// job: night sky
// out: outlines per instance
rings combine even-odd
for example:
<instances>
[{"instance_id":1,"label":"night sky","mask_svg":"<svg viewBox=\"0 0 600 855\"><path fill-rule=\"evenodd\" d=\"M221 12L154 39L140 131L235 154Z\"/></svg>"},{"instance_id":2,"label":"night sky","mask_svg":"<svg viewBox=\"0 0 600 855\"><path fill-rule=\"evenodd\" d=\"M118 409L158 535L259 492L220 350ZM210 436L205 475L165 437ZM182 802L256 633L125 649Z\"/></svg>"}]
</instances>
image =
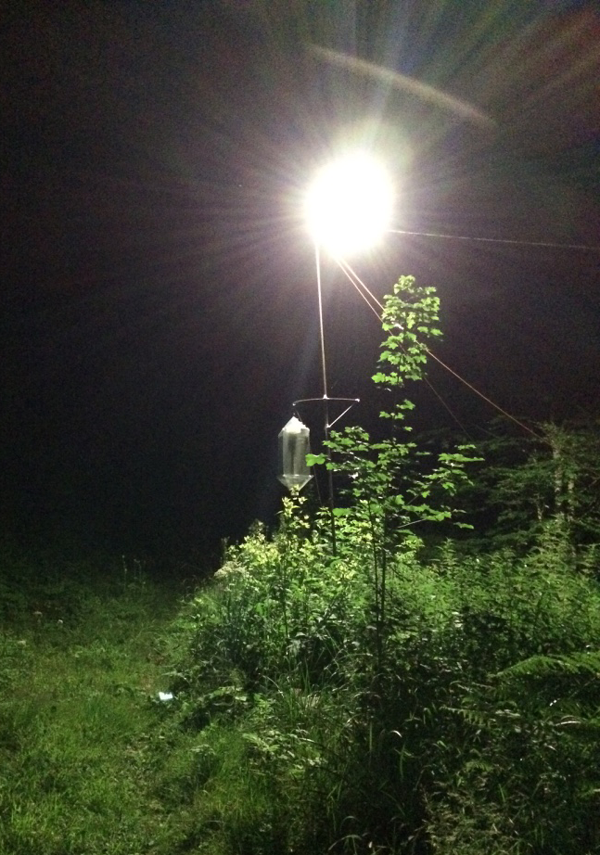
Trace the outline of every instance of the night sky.
<instances>
[{"instance_id":1,"label":"night sky","mask_svg":"<svg viewBox=\"0 0 600 855\"><path fill-rule=\"evenodd\" d=\"M408 231L595 247L600 246L600 12L594 2L496 0L131 0L5 3L0 22L1 219L0 396L0 518L4 531L26 540L73 538L120 553L213 553L223 537L239 538L255 517L272 520L284 492L276 480L277 433L291 415L294 399L321 395L314 251L301 216L301 197L315 170L351 142L383 160L397 189L394 227ZM600 255L598 251L389 234L378 249L351 262L379 299L403 273L440 292L444 336L436 355L520 420L600 416ZM370 384L381 334L377 321L333 262L322 265L330 395L362 397L351 419L369 424L380 407ZM311 44L395 71L469 104L490 118L485 125L345 62L330 61ZM435 364L428 375L434 389L474 437L496 412ZM418 426L426 430L452 424L448 411L427 387L408 392L419 404ZM301 414L318 435L322 415L309 408Z\"/></svg>"}]
</instances>

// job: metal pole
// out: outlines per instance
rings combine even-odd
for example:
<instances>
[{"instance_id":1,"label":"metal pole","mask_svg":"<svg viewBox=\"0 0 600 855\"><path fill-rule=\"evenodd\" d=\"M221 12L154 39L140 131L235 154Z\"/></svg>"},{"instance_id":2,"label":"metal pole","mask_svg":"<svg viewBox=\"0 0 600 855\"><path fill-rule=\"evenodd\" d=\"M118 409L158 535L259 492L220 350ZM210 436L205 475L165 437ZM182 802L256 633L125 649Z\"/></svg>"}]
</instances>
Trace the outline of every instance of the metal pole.
<instances>
[{"instance_id":1,"label":"metal pole","mask_svg":"<svg viewBox=\"0 0 600 855\"><path fill-rule=\"evenodd\" d=\"M318 242L315 242L315 250L316 272L318 295L322 373L323 398L325 419L324 428L324 438L326 442L329 438L330 420L326 362L324 331L320 255L320 248ZM337 551L334 510L333 477L330 450L326 450L328 462L328 485L330 520L332 543L332 551L335 558Z\"/></svg>"}]
</instances>

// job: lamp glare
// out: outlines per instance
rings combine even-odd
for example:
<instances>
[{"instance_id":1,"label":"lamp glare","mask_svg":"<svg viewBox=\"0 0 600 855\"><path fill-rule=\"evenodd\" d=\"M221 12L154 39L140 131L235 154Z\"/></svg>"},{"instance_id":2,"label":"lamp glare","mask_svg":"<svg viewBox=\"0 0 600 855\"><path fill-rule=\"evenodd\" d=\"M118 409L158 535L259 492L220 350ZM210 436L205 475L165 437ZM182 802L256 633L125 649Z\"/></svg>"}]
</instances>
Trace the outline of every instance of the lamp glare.
<instances>
[{"instance_id":1,"label":"lamp glare","mask_svg":"<svg viewBox=\"0 0 600 855\"><path fill-rule=\"evenodd\" d=\"M355 154L321 170L310 187L306 200L306 216L313 239L336 257L345 257L373 247L389 227L393 200L391 184L387 175L379 164L364 154Z\"/></svg>"}]
</instances>

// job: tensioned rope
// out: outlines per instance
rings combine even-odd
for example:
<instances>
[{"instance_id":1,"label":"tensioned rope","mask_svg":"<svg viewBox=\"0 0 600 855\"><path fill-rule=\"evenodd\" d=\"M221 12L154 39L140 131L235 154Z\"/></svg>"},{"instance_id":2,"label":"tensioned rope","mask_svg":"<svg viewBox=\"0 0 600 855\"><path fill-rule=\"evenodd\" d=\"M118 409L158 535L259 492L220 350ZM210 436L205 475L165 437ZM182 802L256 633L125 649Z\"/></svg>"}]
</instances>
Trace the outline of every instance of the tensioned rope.
<instances>
[{"instance_id":1,"label":"tensioned rope","mask_svg":"<svg viewBox=\"0 0 600 855\"><path fill-rule=\"evenodd\" d=\"M425 352L462 383L496 410L515 423L527 432L539 439L540 437L537 433L488 397L436 356L429 348L425 347ZM383 311L384 307L349 264L340 258L336 258L338 265L376 316L381 322L381 316L373 304L369 302L369 298ZM450 408L436 391L426 379L427 384L464 431L464 428Z\"/></svg>"},{"instance_id":2,"label":"tensioned rope","mask_svg":"<svg viewBox=\"0 0 600 855\"><path fill-rule=\"evenodd\" d=\"M381 324L381 317L375 306L371 304L362 289L364 289L372 300L382 309L384 308L356 273L343 259L338 258L336 261L352 284ZM469 436L469 432L465 427L457 416L447 403L430 382L427 377L423 377L423 380L440 403L447 411L451 417L461 429L465 435Z\"/></svg>"},{"instance_id":3,"label":"tensioned rope","mask_svg":"<svg viewBox=\"0 0 600 855\"><path fill-rule=\"evenodd\" d=\"M472 242L483 242L535 247L570 249L582 251L600 252L600 246L596 246L583 244L574 244L545 241L533 241L461 235L442 233L436 233L412 231L397 229L388 229L390 233L412 236L421 236L430 238L434 238Z\"/></svg>"}]
</instances>

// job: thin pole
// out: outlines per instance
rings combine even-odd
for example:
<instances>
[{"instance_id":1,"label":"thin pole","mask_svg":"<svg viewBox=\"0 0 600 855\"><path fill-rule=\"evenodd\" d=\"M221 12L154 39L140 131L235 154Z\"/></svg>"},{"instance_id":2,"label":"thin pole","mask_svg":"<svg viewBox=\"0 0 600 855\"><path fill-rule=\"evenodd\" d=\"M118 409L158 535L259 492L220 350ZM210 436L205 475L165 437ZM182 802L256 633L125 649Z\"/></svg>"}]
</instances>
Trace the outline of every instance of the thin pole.
<instances>
[{"instance_id":1,"label":"thin pole","mask_svg":"<svg viewBox=\"0 0 600 855\"><path fill-rule=\"evenodd\" d=\"M329 438L330 420L325 345L323 314L322 286L321 279L320 248L318 242L315 242L315 255L319 313L320 337L322 372L322 381L325 423L324 424L324 438L326 442ZM326 451L328 462L328 483L330 522L332 541L332 551L335 558L337 554L337 549L334 512L333 473L331 466L331 458L330 451L327 447Z\"/></svg>"},{"instance_id":2,"label":"thin pole","mask_svg":"<svg viewBox=\"0 0 600 855\"><path fill-rule=\"evenodd\" d=\"M322 376L323 398L326 402L328 398L327 375L324 332L323 311L320 255L320 248L318 243L315 243L315 252L316 272L318 295L320 334L321 359L322 365ZM329 427L328 422L328 418L326 424L326 430Z\"/></svg>"}]
</instances>

